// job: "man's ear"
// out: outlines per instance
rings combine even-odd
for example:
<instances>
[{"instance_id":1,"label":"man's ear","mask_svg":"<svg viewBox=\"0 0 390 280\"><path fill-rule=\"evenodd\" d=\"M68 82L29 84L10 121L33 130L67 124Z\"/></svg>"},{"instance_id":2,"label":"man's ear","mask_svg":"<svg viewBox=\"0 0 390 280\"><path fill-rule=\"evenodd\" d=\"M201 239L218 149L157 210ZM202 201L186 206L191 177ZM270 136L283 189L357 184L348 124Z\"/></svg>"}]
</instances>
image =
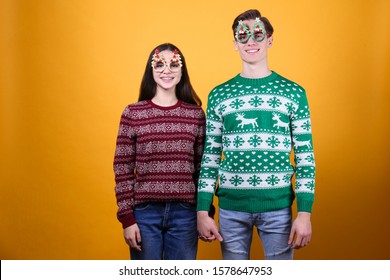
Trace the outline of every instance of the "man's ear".
<instances>
[{"instance_id":1,"label":"man's ear","mask_svg":"<svg viewBox=\"0 0 390 280\"><path fill-rule=\"evenodd\" d=\"M236 52L237 50L238 52L238 44L236 40L233 40L233 44Z\"/></svg>"},{"instance_id":2,"label":"man's ear","mask_svg":"<svg viewBox=\"0 0 390 280\"><path fill-rule=\"evenodd\" d=\"M267 38L267 42L268 40L267 45L269 48L272 47L273 43L273 36L271 36Z\"/></svg>"}]
</instances>

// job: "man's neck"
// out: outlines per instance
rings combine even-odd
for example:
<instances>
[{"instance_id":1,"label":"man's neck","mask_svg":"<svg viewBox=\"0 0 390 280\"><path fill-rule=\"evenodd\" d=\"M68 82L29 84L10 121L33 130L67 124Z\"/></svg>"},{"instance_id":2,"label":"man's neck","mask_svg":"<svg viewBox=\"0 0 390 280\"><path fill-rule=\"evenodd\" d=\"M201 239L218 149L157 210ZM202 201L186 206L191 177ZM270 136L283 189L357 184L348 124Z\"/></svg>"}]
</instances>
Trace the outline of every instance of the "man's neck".
<instances>
[{"instance_id":1,"label":"man's neck","mask_svg":"<svg viewBox=\"0 0 390 280\"><path fill-rule=\"evenodd\" d=\"M263 78L268 76L273 72L269 69L268 64L249 64L245 62L243 62L242 66L242 70L240 75L245 78L252 78L254 79L259 78Z\"/></svg>"}]
</instances>

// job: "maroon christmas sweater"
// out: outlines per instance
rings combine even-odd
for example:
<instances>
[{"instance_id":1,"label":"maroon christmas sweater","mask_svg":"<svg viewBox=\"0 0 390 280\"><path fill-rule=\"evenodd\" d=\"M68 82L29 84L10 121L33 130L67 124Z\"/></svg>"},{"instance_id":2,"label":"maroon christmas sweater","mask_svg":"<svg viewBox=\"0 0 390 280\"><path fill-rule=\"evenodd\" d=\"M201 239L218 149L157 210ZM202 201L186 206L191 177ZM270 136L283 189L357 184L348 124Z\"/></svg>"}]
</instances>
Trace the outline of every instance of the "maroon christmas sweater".
<instances>
[{"instance_id":1,"label":"maroon christmas sweater","mask_svg":"<svg viewBox=\"0 0 390 280\"><path fill-rule=\"evenodd\" d=\"M168 107L161 107L149 100L135 103L127 106L122 114L116 144L116 150L114 160L114 169L116 185L115 189L118 208L117 217L124 228L136 223L133 213L134 206L141 203L150 202L179 201L195 204L200 165L203 152L205 132L205 116L201 107L179 101L176 105Z\"/></svg>"}]
</instances>

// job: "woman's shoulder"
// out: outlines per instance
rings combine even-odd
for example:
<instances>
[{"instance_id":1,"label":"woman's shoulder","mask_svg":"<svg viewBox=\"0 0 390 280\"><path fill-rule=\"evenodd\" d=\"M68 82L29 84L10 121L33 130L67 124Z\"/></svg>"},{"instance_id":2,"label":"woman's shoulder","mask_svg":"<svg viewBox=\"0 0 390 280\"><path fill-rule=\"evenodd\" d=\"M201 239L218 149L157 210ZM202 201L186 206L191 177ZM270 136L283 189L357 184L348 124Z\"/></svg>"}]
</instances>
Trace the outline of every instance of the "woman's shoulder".
<instances>
[{"instance_id":1,"label":"woman's shoulder","mask_svg":"<svg viewBox=\"0 0 390 280\"><path fill-rule=\"evenodd\" d=\"M143 111L147 110L150 106L148 102L145 99L144 101L140 101L126 105L122 113L123 116L127 116L129 117L135 113L140 112L138 111Z\"/></svg>"},{"instance_id":2,"label":"woman's shoulder","mask_svg":"<svg viewBox=\"0 0 390 280\"><path fill-rule=\"evenodd\" d=\"M188 112L193 112L193 113L196 117L203 118L205 117L204 111L202 107L196 104L193 104L187 103L183 101L181 106L183 110L190 111Z\"/></svg>"},{"instance_id":3,"label":"woman's shoulder","mask_svg":"<svg viewBox=\"0 0 390 280\"><path fill-rule=\"evenodd\" d=\"M149 104L147 100L142 100L144 101L138 101L134 103L129 104L125 107L132 109L137 109L145 107L147 107Z\"/></svg>"},{"instance_id":4,"label":"woman's shoulder","mask_svg":"<svg viewBox=\"0 0 390 280\"><path fill-rule=\"evenodd\" d=\"M144 101L138 101L134 103L128 104L125 108L125 110L133 111L134 110L142 110L147 108L150 107L150 106L147 100L142 100Z\"/></svg>"},{"instance_id":5,"label":"woman's shoulder","mask_svg":"<svg viewBox=\"0 0 390 280\"><path fill-rule=\"evenodd\" d=\"M193 104L187 103L183 101L182 104L182 106L184 109L196 111L203 111L203 108L200 106L196 104Z\"/></svg>"}]
</instances>

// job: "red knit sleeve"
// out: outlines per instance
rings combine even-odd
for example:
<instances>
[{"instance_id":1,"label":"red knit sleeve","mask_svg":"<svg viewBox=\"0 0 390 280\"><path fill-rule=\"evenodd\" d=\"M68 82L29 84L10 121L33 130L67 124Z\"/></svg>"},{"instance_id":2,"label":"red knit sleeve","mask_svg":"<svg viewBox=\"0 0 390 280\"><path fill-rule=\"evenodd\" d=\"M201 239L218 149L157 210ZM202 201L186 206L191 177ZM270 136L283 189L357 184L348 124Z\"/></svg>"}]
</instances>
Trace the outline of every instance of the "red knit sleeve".
<instances>
[{"instance_id":1,"label":"red knit sleeve","mask_svg":"<svg viewBox=\"0 0 390 280\"><path fill-rule=\"evenodd\" d=\"M200 171L201 165L201 161L202 159L205 142L205 115L202 108L201 110L200 108L200 115L199 120L197 137L196 137L194 145L194 161L195 169L194 180L196 188L197 189Z\"/></svg>"},{"instance_id":2,"label":"red knit sleeve","mask_svg":"<svg viewBox=\"0 0 390 280\"><path fill-rule=\"evenodd\" d=\"M117 216L118 220L122 223L122 227L125 228L135 223L135 219L133 213L133 209L134 203L133 196L135 173L134 175L135 167L135 136L131 124L131 111L129 107L126 107L122 114L116 143L116 149L114 159L114 170L116 186L115 187L116 198L118 207Z\"/></svg>"}]
</instances>

